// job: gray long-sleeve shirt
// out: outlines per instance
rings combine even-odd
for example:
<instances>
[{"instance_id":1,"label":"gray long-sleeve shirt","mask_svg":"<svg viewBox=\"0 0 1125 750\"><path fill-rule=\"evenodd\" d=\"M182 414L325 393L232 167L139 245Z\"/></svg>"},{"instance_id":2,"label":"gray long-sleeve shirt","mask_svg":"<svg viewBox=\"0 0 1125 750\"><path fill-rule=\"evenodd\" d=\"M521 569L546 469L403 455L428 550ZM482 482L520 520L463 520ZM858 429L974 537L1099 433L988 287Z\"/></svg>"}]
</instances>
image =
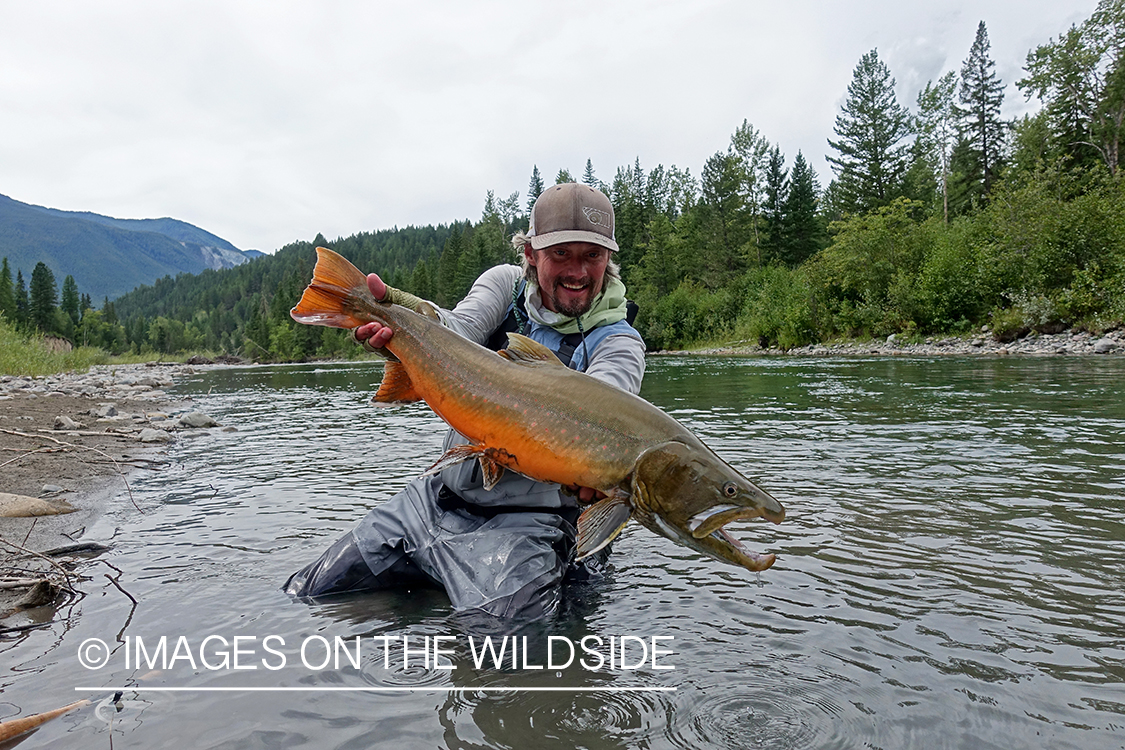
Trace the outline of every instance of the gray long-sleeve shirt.
<instances>
[{"instance_id":1,"label":"gray long-sleeve shirt","mask_svg":"<svg viewBox=\"0 0 1125 750\"><path fill-rule=\"evenodd\" d=\"M501 265L487 270L479 277L463 300L451 312L440 308L439 315L443 324L468 339L483 345L504 320L512 300L513 288L522 276L520 267L513 265ZM638 337L626 334L609 335L593 352L589 365L585 370L586 374L634 394L639 393L645 369L644 344Z\"/></svg>"}]
</instances>

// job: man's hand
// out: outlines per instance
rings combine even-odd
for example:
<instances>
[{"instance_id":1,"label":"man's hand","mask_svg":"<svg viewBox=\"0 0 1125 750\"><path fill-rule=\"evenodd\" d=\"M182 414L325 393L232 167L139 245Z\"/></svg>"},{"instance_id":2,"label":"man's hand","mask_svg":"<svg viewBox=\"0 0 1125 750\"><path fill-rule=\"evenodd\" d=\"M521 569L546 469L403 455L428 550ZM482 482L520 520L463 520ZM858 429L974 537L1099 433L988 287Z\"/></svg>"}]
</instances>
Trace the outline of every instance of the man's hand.
<instances>
[{"instance_id":1,"label":"man's hand","mask_svg":"<svg viewBox=\"0 0 1125 750\"><path fill-rule=\"evenodd\" d=\"M353 334L356 341L364 346L368 351L372 351L384 348L393 336L393 330L377 322L372 322L354 329ZM367 274L367 284L375 299L381 301L385 298L387 291L387 286L376 273Z\"/></svg>"},{"instance_id":2,"label":"man's hand","mask_svg":"<svg viewBox=\"0 0 1125 750\"><path fill-rule=\"evenodd\" d=\"M585 487L580 487L576 485L572 485L566 488L569 492L577 497L579 504L584 505L588 505L603 498L607 497L606 493L597 490L593 488Z\"/></svg>"}]
</instances>

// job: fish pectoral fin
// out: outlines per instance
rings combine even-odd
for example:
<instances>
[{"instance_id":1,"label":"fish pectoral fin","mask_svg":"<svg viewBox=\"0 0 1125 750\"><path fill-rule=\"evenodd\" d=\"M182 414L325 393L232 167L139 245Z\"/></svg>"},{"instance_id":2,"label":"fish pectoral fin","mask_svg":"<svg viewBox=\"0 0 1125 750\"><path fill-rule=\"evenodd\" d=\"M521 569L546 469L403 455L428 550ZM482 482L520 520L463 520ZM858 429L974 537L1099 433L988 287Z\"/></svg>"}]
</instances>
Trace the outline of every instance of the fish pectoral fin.
<instances>
[{"instance_id":1,"label":"fish pectoral fin","mask_svg":"<svg viewBox=\"0 0 1125 750\"><path fill-rule=\"evenodd\" d=\"M600 500L582 512L578 520L576 559L580 560L602 549L612 542L625 526L632 514L632 508L626 494L613 494Z\"/></svg>"},{"instance_id":2,"label":"fish pectoral fin","mask_svg":"<svg viewBox=\"0 0 1125 750\"><path fill-rule=\"evenodd\" d=\"M482 446L470 444L458 444L447 451L420 476L428 476L435 475L447 467L475 458L484 458L487 449Z\"/></svg>"},{"instance_id":3,"label":"fish pectoral fin","mask_svg":"<svg viewBox=\"0 0 1125 750\"><path fill-rule=\"evenodd\" d=\"M378 390L372 399L373 403L382 404L418 402L424 399L415 391L413 383L405 367L397 359L386 361L383 379Z\"/></svg>"},{"instance_id":4,"label":"fish pectoral fin","mask_svg":"<svg viewBox=\"0 0 1125 750\"><path fill-rule=\"evenodd\" d=\"M566 369L555 353L541 344L525 336L515 333L508 333L508 345L506 349L499 352L505 358L517 364L534 367L543 366L556 366Z\"/></svg>"},{"instance_id":5,"label":"fish pectoral fin","mask_svg":"<svg viewBox=\"0 0 1125 750\"><path fill-rule=\"evenodd\" d=\"M514 461L515 457L505 451L479 445L467 444L461 444L453 447L445 453L420 476L435 475L447 467L475 458L479 460L482 471L483 487L488 490L493 489L503 476L506 466L495 459L499 457L507 458Z\"/></svg>"}]
</instances>

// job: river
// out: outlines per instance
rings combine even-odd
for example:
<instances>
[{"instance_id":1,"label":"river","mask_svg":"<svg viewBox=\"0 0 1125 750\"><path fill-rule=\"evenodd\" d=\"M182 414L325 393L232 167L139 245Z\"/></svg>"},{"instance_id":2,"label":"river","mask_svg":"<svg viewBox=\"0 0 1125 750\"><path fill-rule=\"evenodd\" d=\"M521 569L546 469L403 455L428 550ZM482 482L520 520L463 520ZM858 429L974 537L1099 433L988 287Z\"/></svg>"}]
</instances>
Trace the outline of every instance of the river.
<instances>
[{"instance_id":1,"label":"river","mask_svg":"<svg viewBox=\"0 0 1125 750\"><path fill-rule=\"evenodd\" d=\"M730 529L752 550L778 554L776 566L758 575L705 558L632 523L614 545L613 569L603 581L570 588L563 612L515 637L458 617L437 590L397 590L314 603L293 601L279 589L285 579L437 457L443 428L423 404L379 409L368 403L382 370L378 363L230 368L202 372L174 390L232 430L187 434L170 449L170 468L133 476L134 508L124 496L86 535L112 546L105 565L85 565L87 597L58 614L65 621L0 643L0 714L52 708L83 697L97 704L45 725L19 748L694 748L1123 748L1125 737L1125 358L651 358L642 395L680 420L787 508L785 523L744 522ZM485 649L485 636L508 649L499 669Z\"/></svg>"}]
</instances>

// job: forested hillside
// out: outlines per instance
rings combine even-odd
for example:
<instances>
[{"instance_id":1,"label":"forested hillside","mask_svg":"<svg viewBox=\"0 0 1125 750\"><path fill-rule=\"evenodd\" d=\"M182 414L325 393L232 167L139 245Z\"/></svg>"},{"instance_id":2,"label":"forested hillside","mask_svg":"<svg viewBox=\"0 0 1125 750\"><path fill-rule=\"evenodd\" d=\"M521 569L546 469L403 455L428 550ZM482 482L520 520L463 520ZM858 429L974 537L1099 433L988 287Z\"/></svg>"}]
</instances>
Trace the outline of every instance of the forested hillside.
<instances>
[{"instance_id":1,"label":"forested hillside","mask_svg":"<svg viewBox=\"0 0 1125 750\"><path fill-rule=\"evenodd\" d=\"M589 160L579 177L560 169L553 182L580 181L603 189L614 203L624 280L642 309L637 324L651 349L674 348L709 341L740 339L783 348L831 338L968 332L986 326L1000 339L1075 326L1098 331L1120 326L1125 315L1125 199L1120 142L1125 122L1125 0L1102 0L1093 16L1028 53L1024 77L1010 85L997 77L984 22L959 67L928 83L911 106L897 101L893 73L873 49L858 61L828 145L833 174L825 185L801 152L791 158L746 120L698 170L659 165L645 169L638 158L603 182ZM355 354L357 348L340 332L293 324L287 315L310 276L316 243L333 247L366 271L378 271L393 284L448 307L456 303L483 268L514 259L507 238L527 223L527 211L546 183L535 165L525 194L499 199L488 192L480 219L430 227L412 227L291 245L241 268L163 279L89 313L104 330L86 337L111 347L172 352L187 349L238 352L256 359L290 360ZM1043 104L1036 114L1013 122L1000 117L1005 97L1022 94Z\"/></svg>"},{"instance_id":2,"label":"forested hillside","mask_svg":"<svg viewBox=\"0 0 1125 750\"><path fill-rule=\"evenodd\" d=\"M170 218L134 220L118 219L91 213L64 211L27 204L0 195L0 257L7 257L12 271L29 273L40 261L62 276L73 276L85 292L95 298L116 296L169 274L196 273L208 268L232 267L245 262L251 257L225 240L188 223Z\"/></svg>"}]
</instances>

